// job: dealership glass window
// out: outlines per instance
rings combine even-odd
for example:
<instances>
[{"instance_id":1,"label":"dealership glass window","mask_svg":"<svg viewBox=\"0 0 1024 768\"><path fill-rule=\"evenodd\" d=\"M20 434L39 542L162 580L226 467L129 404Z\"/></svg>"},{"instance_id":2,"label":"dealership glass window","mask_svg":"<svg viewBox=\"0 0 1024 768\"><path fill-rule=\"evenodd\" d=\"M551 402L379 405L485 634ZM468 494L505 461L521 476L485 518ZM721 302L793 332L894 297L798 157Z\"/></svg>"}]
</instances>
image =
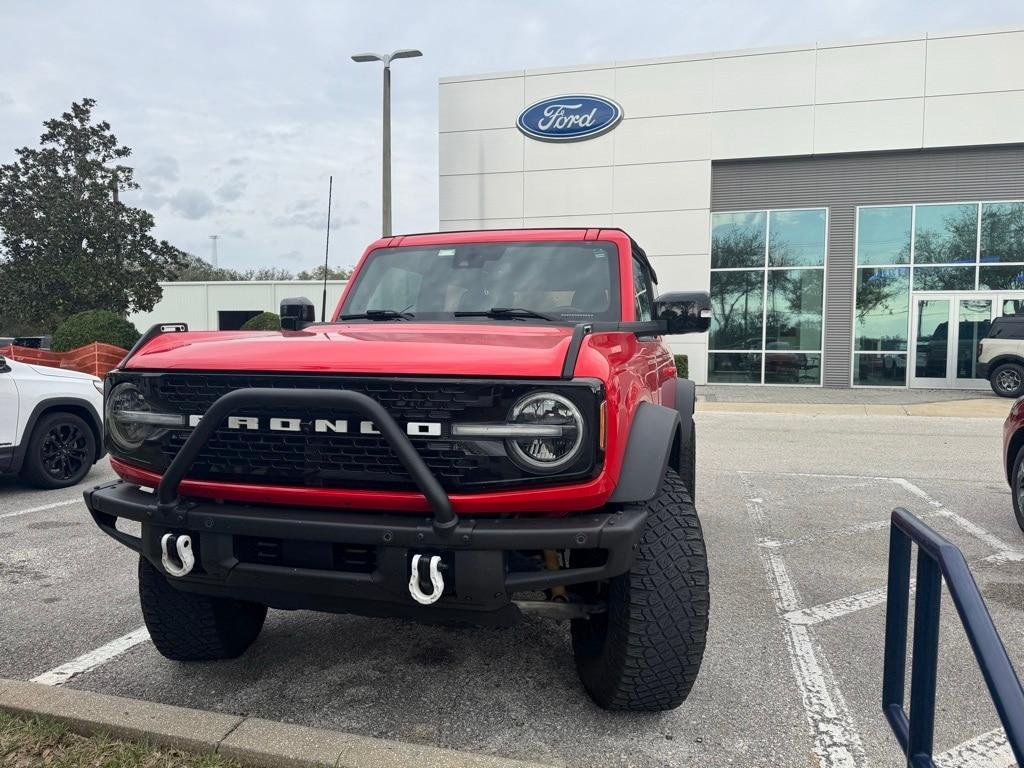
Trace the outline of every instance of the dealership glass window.
<instances>
[{"instance_id":1,"label":"dealership glass window","mask_svg":"<svg viewBox=\"0 0 1024 768\"><path fill-rule=\"evenodd\" d=\"M975 268L958 266L926 266L922 265L915 267L913 275L913 291L969 291L975 289Z\"/></svg>"},{"instance_id":2,"label":"dealership glass window","mask_svg":"<svg viewBox=\"0 0 1024 768\"><path fill-rule=\"evenodd\" d=\"M712 222L712 242L711 269L728 268L763 267L766 235L766 212L762 211L714 214Z\"/></svg>"},{"instance_id":3,"label":"dealership glass window","mask_svg":"<svg viewBox=\"0 0 1024 768\"><path fill-rule=\"evenodd\" d=\"M711 276L712 322L709 339L708 378L709 383L771 383L820 384L825 255L827 232L827 209L797 209L715 213L712 217L712 265Z\"/></svg>"},{"instance_id":4,"label":"dealership glass window","mask_svg":"<svg viewBox=\"0 0 1024 768\"><path fill-rule=\"evenodd\" d=\"M913 206L881 206L860 209L858 217L857 246L857 264L862 266L875 265L906 264L910 263Z\"/></svg>"},{"instance_id":5,"label":"dealership glass window","mask_svg":"<svg viewBox=\"0 0 1024 768\"><path fill-rule=\"evenodd\" d=\"M853 374L854 385L903 385L905 365L893 368L893 359L877 352L902 353L907 349L906 336L909 317L911 285L914 292L993 290L1024 290L1024 200L864 207L857 208L856 249L857 268Z\"/></svg>"},{"instance_id":6,"label":"dealership glass window","mask_svg":"<svg viewBox=\"0 0 1024 768\"><path fill-rule=\"evenodd\" d=\"M906 386L906 354L884 354L867 353L854 355L853 384L860 386Z\"/></svg>"},{"instance_id":7,"label":"dealership glass window","mask_svg":"<svg viewBox=\"0 0 1024 768\"><path fill-rule=\"evenodd\" d=\"M978 204L941 204L937 205L917 205L915 212L914 243L914 262L922 264L972 264L976 263Z\"/></svg>"},{"instance_id":8,"label":"dealership glass window","mask_svg":"<svg viewBox=\"0 0 1024 768\"><path fill-rule=\"evenodd\" d=\"M981 211L981 227L980 260L982 264L999 262L1024 263L1024 202L983 203Z\"/></svg>"},{"instance_id":9,"label":"dealership glass window","mask_svg":"<svg viewBox=\"0 0 1024 768\"><path fill-rule=\"evenodd\" d=\"M726 383L757 384L761 383L762 361L762 353L710 353L708 363L708 383Z\"/></svg>"},{"instance_id":10,"label":"dealership glass window","mask_svg":"<svg viewBox=\"0 0 1024 768\"><path fill-rule=\"evenodd\" d=\"M889 267L885 268L859 268L857 272L854 349L858 351L906 351L908 334L910 273L909 268Z\"/></svg>"},{"instance_id":11,"label":"dealership glass window","mask_svg":"<svg viewBox=\"0 0 1024 768\"><path fill-rule=\"evenodd\" d=\"M800 350L815 350L821 348L823 289L823 270L796 269L792 270L772 270L768 272L766 324L766 348L771 349L773 344L786 346L776 348L788 348Z\"/></svg>"},{"instance_id":12,"label":"dealership glass window","mask_svg":"<svg viewBox=\"0 0 1024 768\"><path fill-rule=\"evenodd\" d=\"M979 290L1024 290L1024 265L1006 265L1004 266L981 266L979 272Z\"/></svg>"},{"instance_id":13,"label":"dealership glass window","mask_svg":"<svg viewBox=\"0 0 1024 768\"><path fill-rule=\"evenodd\" d=\"M773 267L823 266L825 254L825 227L826 213L824 209L813 209L809 210L790 210L770 211L769 216L768 266Z\"/></svg>"},{"instance_id":14,"label":"dealership glass window","mask_svg":"<svg viewBox=\"0 0 1024 768\"><path fill-rule=\"evenodd\" d=\"M762 343L764 313L763 308L764 270L730 270L711 273L712 319L709 341L710 348L724 350L747 349L761 349Z\"/></svg>"}]
</instances>

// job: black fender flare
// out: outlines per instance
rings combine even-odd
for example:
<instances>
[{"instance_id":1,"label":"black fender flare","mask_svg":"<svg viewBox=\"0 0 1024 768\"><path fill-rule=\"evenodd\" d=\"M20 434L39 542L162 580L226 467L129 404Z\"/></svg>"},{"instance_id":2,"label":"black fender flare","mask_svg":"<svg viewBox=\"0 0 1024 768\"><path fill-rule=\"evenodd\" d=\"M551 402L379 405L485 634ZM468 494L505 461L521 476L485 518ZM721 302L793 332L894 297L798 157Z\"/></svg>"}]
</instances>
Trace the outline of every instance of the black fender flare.
<instances>
[{"instance_id":1,"label":"black fender flare","mask_svg":"<svg viewBox=\"0 0 1024 768\"><path fill-rule=\"evenodd\" d=\"M86 400L69 397L57 397L41 401L34 407L28 418L19 443L14 449L10 465L7 471L14 473L20 471L27 451L29 441L39 419L46 413L52 411L69 410L69 407L83 411L88 425L93 433L96 443L96 452L95 461L97 462L105 455L103 427L103 422L93 405Z\"/></svg>"},{"instance_id":2,"label":"black fender flare","mask_svg":"<svg viewBox=\"0 0 1024 768\"><path fill-rule=\"evenodd\" d=\"M696 398L695 383L688 379L677 379L675 387L675 408L679 414L682 428L683 441L680 448L686 449L693 435L692 424Z\"/></svg>"},{"instance_id":3,"label":"black fender flare","mask_svg":"<svg viewBox=\"0 0 1024 768\"><path fill-rule=\"evenodd\" d=\"M615 503L646 502L655 497L658 493L670 461L681 445L682 433L680 415L676 409L643 401L637 408L633 418L617 485L608 502Z\"/></svg>"}]
</instances>

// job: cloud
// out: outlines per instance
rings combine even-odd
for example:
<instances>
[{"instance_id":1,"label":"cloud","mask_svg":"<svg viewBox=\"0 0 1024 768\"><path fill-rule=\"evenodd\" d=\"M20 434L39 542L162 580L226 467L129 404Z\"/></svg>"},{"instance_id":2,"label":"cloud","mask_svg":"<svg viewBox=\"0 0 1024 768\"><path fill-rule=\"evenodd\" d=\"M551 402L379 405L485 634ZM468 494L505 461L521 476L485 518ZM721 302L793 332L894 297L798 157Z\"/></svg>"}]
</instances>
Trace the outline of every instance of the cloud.
<instances>
[{"instance_id":1,"label":"cloud","mask_svg":"<svg viewBox=\"0 0 1024 768\"><path fill-rule=\"evenodd\" d=\"M243 174L237 173L230 178L215 191L215 195L221 200L227 202L232 202L238 200L244 193L248 185L248 182Z\"/></svg>"},{"instance_id":2,"label":"cloud","mask_svg":"<svg viewBox=\"0 0 1024 768\"><path fill-rule=\"evenodd\" d=\"M194 189L181 189L168 200L172 209L185 218L191 220L198 220L206 217L214 211L215 205L212 199L203 191Z\"/></svg>"},{"instance_id":3,"label":"cloud","mask_svg":"<svg viewBox=\"0 0 1024 768\"><path fill-rule=\"evenodd\" d=\"M10 106L14 104L14 100L12 96L6 92L0 91L0 108Z\"/></svg>"},{"instance_id":4,"label":"cloud","mask_svg":"<svg viewBox=\"0 0 1024 768\"><path fill-rule=\"evenodd\" d=\"M173 157L166 155L161 155L154 158L142 169L147 177L165 182L174 183L178 181L180 170L178 161Z\"/></svg>"}]
</instances>

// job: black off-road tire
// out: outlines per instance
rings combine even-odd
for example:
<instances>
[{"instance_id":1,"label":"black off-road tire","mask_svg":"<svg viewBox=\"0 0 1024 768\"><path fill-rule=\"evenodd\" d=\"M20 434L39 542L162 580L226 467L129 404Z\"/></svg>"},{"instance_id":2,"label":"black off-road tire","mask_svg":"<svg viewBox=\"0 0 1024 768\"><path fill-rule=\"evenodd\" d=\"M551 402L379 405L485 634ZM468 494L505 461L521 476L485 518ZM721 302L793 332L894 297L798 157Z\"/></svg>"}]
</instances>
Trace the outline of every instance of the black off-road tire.
<instances>
[{"instance_id":1,"label":"black off-road tire","mask_svg":"<svg viewBox=\"0 0 1024 768\"><path fill-rule=\"evenodd\" d=\"M179 590L168 583L167 577L143 557L139 559L139 592L144 620L155 647L166 658L179 661L205 661L237 658L257 639L268 611L265 605L191 593Z\"/></svg>"},{"instance_id":2,"label":"black off-road tire","mask_svg":"<svg viewBox=\"0 0 1024 768\"><path fill-rule=\"evenodd\" d=\"M1024 531L1024 446L1017 453L1012 466L1010 476L1011 484L1012 504L1015 517L1019 527Z\"/></svg>"},{"instance_id":3,"label":"black off-road tire","mask_svg":"<svg viewBox=\"0 0 1024 768\"><path fill-rule=\"evenodd\" d=\"M58 411L45 414L37 421L29 438L20 475L25 482L38 488L49 489L65 488L79 483L90 471L96 458L97 442L91 428L81 416L68 412Z\"/></svg>"},{"instance_id":4,"label":"black off-road tire","mask_svg":"<svg viewBox=\"0 0 1024 768\"><path fill-rule=\"evenodd\" d=\"M990 374L990 384L994 393L1000 396L1010 398L1018 398L1024 395L1024 366L1017 363L1005 363L998 365Z\"/></svg>"},{"instance_id":5,"label":"black off-road tire","mask_svg":"<svg viewBox=\"0 0 1024 768\"><path fill-rule=\"evenodd\" d=\"M636 551L631 571L611 580L607 588L607 612L572 621L571 634L577 670L584 687L599 706L608 710L661 711L677 708L688 696L698 674L706 644L710 599L706 549L698 516L682 479L671 468L666 474L660 494L649 503L650 516Z\"/></svg>"}]
</instances>

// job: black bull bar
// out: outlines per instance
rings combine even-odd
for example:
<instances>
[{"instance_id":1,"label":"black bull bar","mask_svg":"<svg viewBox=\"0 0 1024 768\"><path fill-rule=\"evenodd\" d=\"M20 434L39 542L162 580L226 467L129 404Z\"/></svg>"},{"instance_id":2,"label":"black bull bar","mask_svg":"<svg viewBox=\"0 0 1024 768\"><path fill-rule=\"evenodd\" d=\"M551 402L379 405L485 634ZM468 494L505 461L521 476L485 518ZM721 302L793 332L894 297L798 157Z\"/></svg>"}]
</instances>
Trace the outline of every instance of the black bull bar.
<instances>
[{"instance_id":1,"label":"black bull bar","mask_svg":"<svg viewBox=\"0 0 1024 768\"><path fill-rule=\"evenodd\" d=\"M349 408L368 418L395 452L402 465L425 497L433 513L433 527L438 534L445 534L455 529L459 521L443 488L430 471L406 435L382 405L363 393L344 390L283 390L268 388L252 388L232 391L218 398L202 418L164 473L157 489L157 508L165 516L173 513L180 502L178 491L180 484L210 437L226 418L235 412L249 407L276 406L308 408Z\"/></svg>"}]
</instances>

